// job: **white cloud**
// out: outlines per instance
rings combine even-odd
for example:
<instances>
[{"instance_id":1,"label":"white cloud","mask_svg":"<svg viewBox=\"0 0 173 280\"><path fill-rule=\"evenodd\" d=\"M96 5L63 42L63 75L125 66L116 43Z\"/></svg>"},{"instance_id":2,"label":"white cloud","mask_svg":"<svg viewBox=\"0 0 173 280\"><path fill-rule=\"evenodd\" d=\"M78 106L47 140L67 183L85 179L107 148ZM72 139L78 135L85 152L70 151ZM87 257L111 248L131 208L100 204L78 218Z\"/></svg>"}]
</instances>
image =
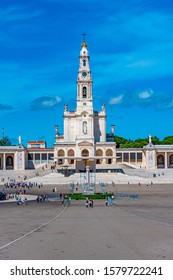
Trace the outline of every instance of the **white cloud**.
<instances>
[{"instance_id":1,"label":"white cloud","mask_svg":"<svg viewBox=\"0 0 173 280\"><path fill-rule=\"evenodd\" d=\"M173 108L173 99L169 102L167 102L169 103L165 105L164 108L167 109Z\"/></svg>"},{"instance_id":2,"label":"white cloud","mask_svg":"<svg viewBox=\"0 0 173 280\"><path fill-rule=\"evenodd\" d=\"M31 110L33 110L48 109L56 107L62 100L62 98L57 96L51 96L45 95L47 96L43 96L36 99L31 102Z\"/></svg>"},{"instance_id":3,"label":"white cloud","mask_svg":"<svg viewBox=\"0 0 173 280\"><path fill-rule=\"evenodd\" d=\"M146 91L139 92L139 98L142 99L146 99L150 98L153 94L153 90L144 90Z\"/></svg>"},{"instance_id":4,"label":"white cloud","mask_svg":"<svg viewBox=\"0 0 173 280\"><path fill-rule=\"evenodd\" d=\"M133 63L129 64L127 64L126 67L142 67L140 68L145 67L150 67L154 65L154 62L150 60L140 60Z\"/></svg>"},{"instance_id":5,"label":"white cloud","mask_svg":"<svg viewBox=\"0 0 173 280\"><path fill-rule=\"evenodd\" d=\"M55 96L56 101L57 103L61 102L62 98L58 96Z\"/></svg>"},{"instance_id":6,"label":"white cloud","mask_svg":"<svg viewBox=\"0 0 173 280\"><path fill-rule=\"evenodd\" d=\"M22 20L33 18L38 16L42 14L44 12L40 10L30 11L24 10L23 7L17 6L12 6L5 9L1 9L0 14L0 21L7 22L9 21Z\"/></svg>"},{"instance_id":7,"label":"white cloud","mask_svg":"<svg viewBox=\"0 0 173 280\"><path fill-rule=\"evenodd\" d=\"M110 105L114 105L122 103L124 95L120 95L116 97L110 99L109 102Z\"/></svg>"},{"instance_id":8,"label":"white cloud","mask_svg":"<svg viewBox=\"0 0 173 280\"><path fill-rule=\"evenodd\" d=\"M52 107L56 105L58 104L56 103L58 103L63 99L59 98L61 97L55 96L55 98L53 97L49 97L53 99L43 101L42 104L43 107Z\"/></svg>"}]
</instances>

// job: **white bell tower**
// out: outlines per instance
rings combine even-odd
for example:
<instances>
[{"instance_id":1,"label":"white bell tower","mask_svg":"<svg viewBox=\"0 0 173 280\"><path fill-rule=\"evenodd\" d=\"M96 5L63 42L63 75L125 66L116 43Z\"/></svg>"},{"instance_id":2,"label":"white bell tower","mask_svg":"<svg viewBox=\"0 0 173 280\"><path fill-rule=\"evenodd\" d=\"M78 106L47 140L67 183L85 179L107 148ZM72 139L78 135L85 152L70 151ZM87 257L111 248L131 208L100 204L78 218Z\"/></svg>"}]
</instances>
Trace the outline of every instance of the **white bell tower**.
<instances>
[{"instance_id":1,"label":"white bell tower","mask_svg":"<svg viewBox=\"0 0 173 280\"><path fill-rule=\"evenodd\" d=\"M87 44L84 37L84 40L81 45L82 47L79 58L79 67L77 81L77 111L80 112L84 110L88 111L88 113L93 113L93 109L92 90L92 80L89 62L90 60L89 53L87 49Z\"/></svg>"},{"instance_id":2,"label":"white bell tower","mask_svg":"<svg viewBox=\"0 0 173 280\"><path fill-rule=\"evenodd\" d=\"M89 61L90 61L89 53L87 49L87 44L85 40L85 34L83 34L84 38L84 39L81 45L82 47L79 58L79 67L77 81L76 80L77 86L77 98L76 119L76 140L80 142L83 141L87 141L93 144L94 142L94 112L93 108L92 89L92 80Z\"/></svg>"}]
</instances>

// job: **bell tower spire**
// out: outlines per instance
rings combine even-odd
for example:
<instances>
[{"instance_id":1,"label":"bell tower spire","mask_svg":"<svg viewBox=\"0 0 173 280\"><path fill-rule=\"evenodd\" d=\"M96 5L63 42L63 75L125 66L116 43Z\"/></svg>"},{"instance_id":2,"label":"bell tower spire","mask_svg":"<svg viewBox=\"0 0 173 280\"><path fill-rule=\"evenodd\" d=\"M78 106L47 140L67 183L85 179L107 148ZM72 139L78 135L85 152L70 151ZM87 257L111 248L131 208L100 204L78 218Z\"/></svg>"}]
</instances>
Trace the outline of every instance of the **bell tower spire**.
<instances>
[{"instance_id":1,"label":"bell tower spire","mask_svg":"<svg viewBox=\"0 0 173 280\"><path fill-rule=\"evenodd\" d=\"M87 111L93 112L92 90L92 79L89 61L90 63L90 58L89 53L87 49L87 44L85 40L86 34L82 34L83 38L83 40L82 45L81 43L82 48L80 52L79 61L79 67L77 81L77 110L81 111L82 110L84 109L84 105Z\"/></svg>"}]
</instances>

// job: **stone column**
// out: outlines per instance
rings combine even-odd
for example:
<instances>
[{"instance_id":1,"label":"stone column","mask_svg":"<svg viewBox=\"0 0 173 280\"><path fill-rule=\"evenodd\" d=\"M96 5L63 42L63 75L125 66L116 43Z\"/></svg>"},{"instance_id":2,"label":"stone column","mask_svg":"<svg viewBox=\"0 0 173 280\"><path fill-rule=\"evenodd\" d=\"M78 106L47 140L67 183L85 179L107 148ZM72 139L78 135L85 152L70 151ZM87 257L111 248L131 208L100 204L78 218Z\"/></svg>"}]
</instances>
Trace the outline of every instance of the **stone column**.
<instances>
[{"instance_id":1,"label":"stone column","mask_svg":"<svg viewBox=\"0 0 173 280\"><path fill-rule=\"evenodd\" d=\"M124 152L122 152L122 164L124 161Z\"/></svg>"},{"instance_id":2,"label":"stone column","mask_svg":"<svg viewBox=\"0 0 173 280\"><path fill-rule=\"evenodd\" d=\"M3 157L3 170L7 169L6 168L6 154L4 152Z\"/></svg>"},{"instance_id":3,"label":"stone column","mask_svg":"<svg viewBox=\"0 0 173 280\"><path fill-rule=\"evenodd\" d=\"M157 169L157 154L155 150L154 149L153 155L154 153L153 157L154 161L154 169Z\"/></svg>"},{"instance_id":4,"label":"stone column","mask_svg":"<svg viewBox=\"0 0 173 280\"><path fill-rule=\"evenodd\" d=\"M168 161L167 152L165 152L165 169L169 168L168 167Z\"/></svg>"},{"instance_id":5,"label":"stone column","mask_svg":"<svg viewBox=\"0 0 173 280\"><path fill-rule=\"evenodd\" d=\"M106 149L103 149L103 157L105 156L106 156ZM102 164L106 164L106 160L107 159L103 158L102 162Z\"/></svg>"},{"instance_id":6,"label":"stone column","mask_svg":"<svg viewBox=\"0 0 173 280\"><path fill-rule=\"evenodd\" d=\"M112 163L115 164L117 163L116 154L116 149L113 149L113 156L114 156L116 157L112 159Z\"/></svg>"},{"instance_id":7,"label":"stone column","mask_svg":"<svg viewBox=\"0 0 173 280\"><path fill-rule=\"evenodd\" d=\"M66 165L70 164L68 162L68 160L69 159L65 158L64 163ZM65 149L65 157L69 156L68 155L68 152L66 147Z\"/></svg>"}]
</instances>

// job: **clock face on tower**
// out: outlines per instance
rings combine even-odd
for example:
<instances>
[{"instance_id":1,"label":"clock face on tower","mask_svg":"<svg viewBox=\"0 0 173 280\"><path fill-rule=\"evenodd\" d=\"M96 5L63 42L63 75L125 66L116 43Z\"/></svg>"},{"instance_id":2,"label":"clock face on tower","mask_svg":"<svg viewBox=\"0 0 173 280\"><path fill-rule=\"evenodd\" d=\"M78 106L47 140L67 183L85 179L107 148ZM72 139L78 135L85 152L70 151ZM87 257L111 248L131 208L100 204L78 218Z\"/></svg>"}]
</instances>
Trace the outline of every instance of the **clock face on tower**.
<instances>
[{"instance_id":1,"label":"clock face on tower","mask_svg":"<svg viewBox=\"0 0 173 280\"><path fill-rule=\"evenodd\" d=\"M85 73L84 71L82 74L83 77L86 77L87 75L86 71Z\"/></svg>"}]
</instances>

